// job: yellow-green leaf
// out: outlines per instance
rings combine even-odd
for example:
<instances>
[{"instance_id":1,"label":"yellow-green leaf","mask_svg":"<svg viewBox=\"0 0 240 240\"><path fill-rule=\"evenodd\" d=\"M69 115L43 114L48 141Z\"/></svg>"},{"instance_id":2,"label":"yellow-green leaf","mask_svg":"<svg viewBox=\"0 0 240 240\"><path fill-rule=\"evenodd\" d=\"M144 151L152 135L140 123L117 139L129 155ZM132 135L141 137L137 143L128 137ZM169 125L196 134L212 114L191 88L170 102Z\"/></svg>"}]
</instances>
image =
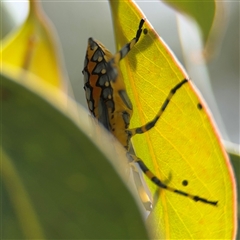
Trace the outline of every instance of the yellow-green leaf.
<instances>
[{"instance_id":1,"label":"yellow-green leaf","mask_svg":"<svg viewBox=\"0 0 240 240\"><path fill-rule=\"evenodd\" d=\"M152 212L149 217L153 238L170 239L233 239L236 232L236 196L235 181L230 163L221 143L216 129L209 115L207 107L196 91L193 85L189 82L181 87L176 93L154 128L147 133L136 136L132 139L137 154L162 181L177 189L218 202L218 206L213 206L194 201L188 198L160 189ZM147 21L144 26L148 31L147 35L142 35L138 43L126 58L122 60L120 65L129 96L133 104L133 116L130 127L138 127L153 119L166 98L170 90L187 76L175 58ZM119 49L134 37L140 20L144 16L132 1L110 1L114 25L117 47ZM147 180L148 184L153 195L155 194L157 189L155 185ZM187 187L182 184L183 180L189 181Z\"/></svg>"},{"instance_id":2,"label":"yellow-green leaf","mask_svg":"<svg viewBox=\"0 0 240 240\"><path fill-rule=\"evenodd\" d=\"M96 145L96 136L88 123L89 117L84 109L76 107L75 102L67 101L61 91L44 83L36 77L28 75L32 79L26 78L21 82L16 79L12 79L1 73L1 144L0 148L1 154L0 174L1 178L1 239L132 239L149 238L140 213L132 196L109 159L116 160L117 156L116 152L107 152L112 143L104 137L106 133L98 129L100 136L104 138L105 148ZM79 115L77 119L76 111Z\"/></svg>"},{"instance_id":3,"label":"yellow-green leaf","mask_svg":"<svg viewBox=\"0 0 240 240\"><path fill-rule=\"evenodd\" d=\"M42 10L39 2L32 0L30 3L30 9L29 14L26 20L21 27L8 35L2 42L2 46L0 51L1 59L1 64L2 68L8 65L14 66L14 67L27 70L35 74L45 81L63 90L65 86L60 61L56 47L54 31L48 19Z\"/></svg>"}]
</instances>

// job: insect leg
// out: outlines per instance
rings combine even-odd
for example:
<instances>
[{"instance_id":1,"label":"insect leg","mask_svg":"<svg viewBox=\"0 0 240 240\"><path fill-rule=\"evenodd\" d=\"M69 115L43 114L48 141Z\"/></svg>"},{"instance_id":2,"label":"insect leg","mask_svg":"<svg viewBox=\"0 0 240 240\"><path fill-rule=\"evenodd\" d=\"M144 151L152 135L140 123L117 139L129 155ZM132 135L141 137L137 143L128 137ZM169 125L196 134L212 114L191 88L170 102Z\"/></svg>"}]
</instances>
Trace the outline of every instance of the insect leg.
<instances>
[{"instance_id":1,"label":"insect leg","mask_svg":"<svg viewBox=\"0 0 240 240\"><path fill-rule=\"evenodd\" d=\"M127 155L132 159L132 161L136 162L147 177L155 184L159 187L177 194L190 198L195 201L197 202L197 201L208 204L212 205L217 206L218 201L210 201L204 198L194 195L188 193L171 187L165 184L151 172L142 160L136 156L131 154Z\"/></svg>"},{"instance_id":2,"label":"insect leg","mask_svg":"<svg viewBox=\"0 0 240 240\"><path fill-rule=\"evenodd\" d=\"M126 56L138 41L142 33L142 28L145 21L146 20L142 19L141 20L139 24L139 27L136 33L136 36L128 43L124 46L123 46L121 50L118 51L108 63L107 70L109 76L112 81L115 81L118 75L118 73L116 67L120 61L122 59Z\"/></svg>"},{"instance_id":3,"label":"insect leg","mask_svg":"<svg viewBox=\"0 0 240 240\"><path fill-rule=\"evenodd\" d=\"M114 65L119 63L120 60L124 58L133 47L138 41L142 33L142 28L145 21L146 20L142 19L141 20L139 24L139 27L137 31L136 36L128 43L124 46L123 45L122 49L117 52L109 62L109 63Z\"/></svg>"},{"instance_id":4,"label":"insect leg","mask_svg":"<svg viewBox=\"0 0 240 240\"><path fill-rule=\"evenodd\" d=\"M144 207L147 211L151 211L152 209L152 201L150 199L149 195L148 195L144 186L142 177L141 170L133 163L130 164L132 171L132 175L137 191L142 203Z\"/></svg>"},{"instance_id":5,"label":"insect leg","mask_svg":"<svg viewBox=\"0 0 240 240\"><path fill-rule=\"evenodd\" d=\"M170 91L166 99L162 105L159 111L155 117L151 121L140 127L135 128L127 130L128 132L129 130L130 135L133 136L136 134L139 134L144 133L148 131L153 128L165 110L171 100L173 96L176 92L177 90L181 88L183 84L187 83L188 81L189 80L185 79L183 80L173 88Z\"/></svg>"}]
</instances>

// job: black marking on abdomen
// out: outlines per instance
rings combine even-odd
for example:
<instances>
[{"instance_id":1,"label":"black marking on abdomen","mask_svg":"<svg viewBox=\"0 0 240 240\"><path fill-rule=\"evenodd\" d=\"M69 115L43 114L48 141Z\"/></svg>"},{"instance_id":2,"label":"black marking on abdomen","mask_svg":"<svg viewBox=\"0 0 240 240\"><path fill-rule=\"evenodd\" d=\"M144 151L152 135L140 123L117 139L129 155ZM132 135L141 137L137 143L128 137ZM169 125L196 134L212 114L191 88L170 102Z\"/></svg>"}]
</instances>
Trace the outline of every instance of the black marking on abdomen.
<instances>
[{"instance_id":1,"label":"black marking on abdomen","mask_svg":"<svg viewBox=\"0 0 240 240\"><path fill-rule=\"evenodd\" d=\"M126 111L125 110L122 114L122 117L125 125L125 129L128 129L130 122L130 114Z\"/></svg>"}]
</instances>

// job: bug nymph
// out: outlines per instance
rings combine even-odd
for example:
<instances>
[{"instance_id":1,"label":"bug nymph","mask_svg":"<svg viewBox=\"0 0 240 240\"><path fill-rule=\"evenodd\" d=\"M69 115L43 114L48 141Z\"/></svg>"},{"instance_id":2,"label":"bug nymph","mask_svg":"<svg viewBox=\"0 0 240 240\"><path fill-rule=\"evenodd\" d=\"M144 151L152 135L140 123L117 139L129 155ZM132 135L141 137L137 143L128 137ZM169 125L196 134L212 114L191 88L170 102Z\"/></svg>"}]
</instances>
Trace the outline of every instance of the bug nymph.
<instances>
[{"instance_id":1,"label":"bug nymph","mask_svg":"<svg viewBox=\"0 0 240 240\"><path fill-rule=\"evenodd\" d=\"M101 43L96 40L89 38L88 43L88 48L83 72L84 76L84 87L87 101L89 109L93 116L109 131L110 131L126 149L129 145L128 141L129 141L125 130L129 128L130 119L132 115L132 105L130 100L126 92L124 83L122 79L121 72L116 64L116 70L110 75L108 71L109 66L108 62L114 57ZM111 76L115 74L115 71L117 74L117 78L113 79Z\"/></svg>"},{"instance_id":2,"label":"bug nymph","mask_svg":"<svg viewBox=\"0 0 240 240\"><path fill-rule=\"evenodd\" d=\"M139 23L139 27L134 38L121 49L120 51L113 55L98 41L89 38L87 51L85 59L83 72L84 76L84 86L88 107L92 115L125 147L129 161L137 163L141 169L152 182L161 188L203 203L216 206L218 201L212 201L171 187L165 184L148 169L144 162L133 153L129 152L131 145L131 138L136 134L142 134L152 129L161 117L161 116L169 105L173 96L175 95L178 90L188 83L188 79L184 79L171 89L167 97L156 115L151 121L140 127L129 129L129 125L133 110L131 102L128 96L122 75L118 65L119 61L127 55L139 40L143 31L146 35L149 30L142 30L145 21L143 18Z\"/></svg>"}]
</instances>

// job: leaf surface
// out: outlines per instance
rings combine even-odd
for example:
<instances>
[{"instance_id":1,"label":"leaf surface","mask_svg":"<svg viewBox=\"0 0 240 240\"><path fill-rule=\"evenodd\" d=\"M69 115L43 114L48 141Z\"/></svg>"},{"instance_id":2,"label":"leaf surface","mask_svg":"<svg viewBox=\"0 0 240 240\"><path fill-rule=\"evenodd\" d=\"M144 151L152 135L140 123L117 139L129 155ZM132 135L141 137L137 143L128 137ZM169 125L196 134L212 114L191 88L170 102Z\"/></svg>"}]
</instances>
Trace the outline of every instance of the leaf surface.
<instances>
[{"instance_id":1,"label":"leaf surface","mask_svg":"<svg viewBox=\"0 0 240 240\"><path fill-rule=\"evenodd\" d=\"M149 217L148 221L151 226L153 238L170 239L233 239L236 231L236 196L235 181L230 163L219 139L218 133L210 116L206 105L197 93L193 85L189 82L181 87L176 93L154 128L147 133L132 137L136 153L163 182L174 188L214 201L218 201L218 207L209 205L160 189L154 201L154 208ZM139 127L153 119L166 98L170 90L187 76L173 55L147 21L144 26L148 31L147 35L142 35L139 41L126 58L121 61L120 65L128 93L133 105L133 116L130 127ZM110 1L117 47L118 50L135 36L140 20L144 16L132 1ZM147 179L152 195L156 195L157 187ZM183 186L183 180L188 180L188 186Z\"/></svg>"},{"instance_id":2,"label":"leaf surface","mask_svg":"<svg viewBox=\"0 0 240 240\"><path fill-rule=\"evenodd\" d=\"M88 114L82 109L78 108L79 118L76 118L75 109L70 100L67 101L61 92L48 86L41 80L33 76L29 79L25 78L23 82L12 79L5 74L1 74L1 144L3 149L1 153L1 176L2 196L1 235L3 239L133 239L148 238L144 224L135 202L132 196L107 156L112 156L112 160L117 160L116 152L110 155L94 141L97 137L86 122L88 122ZM112 143L104 137L106 146L110 147ZM100 131L101 138L107 135Z\"/></svg>"}]
</instances>

